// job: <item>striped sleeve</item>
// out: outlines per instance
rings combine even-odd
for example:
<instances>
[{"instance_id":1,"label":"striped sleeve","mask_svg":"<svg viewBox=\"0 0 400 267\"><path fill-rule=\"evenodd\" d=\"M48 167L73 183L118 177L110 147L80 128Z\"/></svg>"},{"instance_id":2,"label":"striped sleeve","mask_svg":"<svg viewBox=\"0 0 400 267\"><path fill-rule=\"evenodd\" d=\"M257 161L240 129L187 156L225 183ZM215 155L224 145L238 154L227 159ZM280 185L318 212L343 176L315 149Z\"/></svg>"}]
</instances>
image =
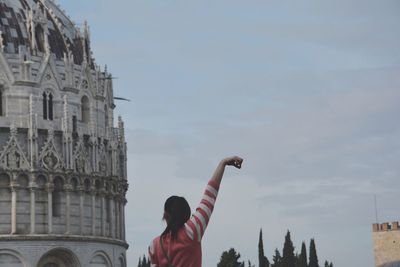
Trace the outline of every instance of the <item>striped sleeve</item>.
<instances>
[{"instance_id":1,"label":"striped sleeve","mask_svg":"<svg viewBox=\"0 0 400 267\"><path fill-rule=\"evenodd\" d=\"M219 189L217 184L211 180L208 184L205 191L201 201L198 207L195 212L192 216L185 224L185 230L190 239L200 242L207 226L213 210Z\"/></svg>"}]
</instances>

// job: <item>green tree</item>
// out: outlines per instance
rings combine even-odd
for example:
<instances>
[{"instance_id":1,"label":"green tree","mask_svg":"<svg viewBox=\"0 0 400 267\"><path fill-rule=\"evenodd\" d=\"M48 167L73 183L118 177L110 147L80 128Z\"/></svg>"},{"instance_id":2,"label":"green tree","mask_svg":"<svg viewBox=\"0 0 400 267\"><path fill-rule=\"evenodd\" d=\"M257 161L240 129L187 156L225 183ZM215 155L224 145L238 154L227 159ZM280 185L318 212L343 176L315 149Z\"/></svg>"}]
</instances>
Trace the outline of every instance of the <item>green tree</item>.
<instances>
[{"instance_id":1,"label":"green tree","mask_svg":"<svg viewBox=\"0 0 400 267\"><path fill-rule=\"evenodd\" d=\"M143 258L141 259L139 259L138 267L150 267L150 261L147 257L143 255Z\"/></svg>"},{"instance_id":2,"label":"green tree","mask_svg":"<svg viewBox=\"0 0 400 267\"><path fill-rule=\"evenodd\" d=\"M239 262L240 254L241 253L237 253L234 248L232 248L228 251L224 251L221 256L220 261L217 265L217 267L245 267L245 266L244 262Z\"/></svg>"},{"instance_id":3,"label":"green tree","mask_svg":"<svg viewBox=\"0 0 400 267\"><path fill-rule=\"evenodd\" d=\"M282 259L282 258L278 249L276 248L275 250L275 254L273 256L273 262L271 266L274 267L281 267Z\"/></svg>"},{"instance_id":4,"label":"green tree","mask_svg":"<svg viewBox=\"0 0 400 267\"><path fill-rule=\"evenodd\" d=\"M296 259L294 253L294 248L293 244L291 240L290 231L287 231L287 233L285 237L285 241L283 249L282 262L282 263L281 267L295 267L296 263Z\"/></svg>"},{"instance_id":5,"label":"green tree","mask_svg":"<svg viewBox=\"0 0 400 267\"><path fill-rule=\"evenodd\" d=\"M305 242L302 242L301 252L299 256L298 267L307 267L307 254Z\"/></svg>"},{"instance_id":6,"label":"green tree","mask_svg":"<svg viewBox=\"0 0 400 267\"><path fill-rule=\"evenodd\" d=\"M315 243L314 239L311 239L310 243L309 256L309 267L319 267L317 254L316 249Z\"/></svg>"},{"instance_id":7,"label":"green tree","mask_svg":"<svg viewBox=\"0 0 400 267\"><path fill-rule=\"evenodd\" d=\"M255 265L252 265L250 260L248 260L248 267L255 267Z\"/></svg>"},{"instance_id":8,"label":"green tree","mask_svg":"<svg viewBox=\"0 0 400 267\"><path fill-rule=\"evenodd\" d=\"M268 267L270 266L269 261L267 257L265 257L264 253L263 240L262 233L262 229L260 229L259 238L258 249L259 263L259 267Z\"/></svg>"}]
</instances>

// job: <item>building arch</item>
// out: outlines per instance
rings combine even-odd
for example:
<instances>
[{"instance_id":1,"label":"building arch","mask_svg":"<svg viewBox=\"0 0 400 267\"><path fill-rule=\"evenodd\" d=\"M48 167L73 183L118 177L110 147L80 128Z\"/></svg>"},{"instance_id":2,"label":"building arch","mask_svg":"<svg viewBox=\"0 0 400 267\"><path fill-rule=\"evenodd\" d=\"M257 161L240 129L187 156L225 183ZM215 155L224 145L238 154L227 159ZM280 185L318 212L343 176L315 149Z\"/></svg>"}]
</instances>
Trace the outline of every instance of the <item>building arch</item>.
<instances>
[{"instance_id":1,"label":"building arch","mask_svg":"<svg viewBox=\"0 0 400 267\"><path fill-rule=\"evenodd\" d=\"M84 190L86 193L90 193L91 187L91 182L89 178L86 178L83 183L84 189Z\"/></svg>"},{"instance_id":2,"label":"building arch","mask_svg":"<svg viewBox=\"0 0 400 267\"><path fill-rule=\"evenodd\" d=\"M29 221L25 218L29 218L30 212L30 201L29 176L25 173L19 173L16 179L18 184L19 188L17 191L18 207L20 210L18 214L21 215L17 220L17 233L20 234L27 234L30 232L30 228Z\"/></svg>"},{"instance_id":3,"label":"building arch","mask_svg":"<svg viewBox=\"0 0 400 267\"><path fill-rule=\"evenodd\" d=\"M63 213L62 208L63 200L64 180L60 176L56 176L54 179L53 183L54 185L54 189L52 199L53 197L53 203L52 212L54 217L61 217L62 213Z\"/></svg>"},{"instance_id":4,"label":"building arch","mask_svg":"<svg viewBox=\"0 0 400 267\"><path fill-rule=\"evenodd\" d=\"M46 175L44 174L39 174L36 179L36 183L39 188L45 188L46 185L48 180Z\"/></svg>"},{"instance_id":5,"label":"building arch","mask_svg":"<svg viewBox=\"0 0 400 267\"><path fill-rule=\"evenodd\" d=\"M35 197L36 221L35 232L39 234L42 234L47 233L47 224L48 220L47 216L48 194L47 192L48 178L45 174L41 173L39 173L36 177L37 190L35 192Z\"/></svg>"},{"instance_id":6,"label":"building arch","mask_svg":"<svg viewBox=\"0 0 400 267\"><path fill-rule=\"evenodd\" d=\"M77 256L71 251L67 249L63 248L56 248L49 251L45 254L42 257L39 261L37 265L37 267L81 267L81 265Z\"/></svg>"},{"instance_id":7,"label":"building arch","mask_svg":"<svg viewBox=\"0 0 400 267\"><path fill-rule=\"evenodd\" d=\"M53 120L54 118L54 101L55 95L52 89L48 88L43 91L42 96L43 117L44 120Z\"/></svg>"},{"instance_id":8,"label":"building arch","mask_svg":"<svg viewBox=\"0 0 400 267\"><path fill-rule=\"evenodd\" d=\"M112 267L112 264L110 259L108 255L103 251L98 251L94 253L89 263L89 267Z\"/></svg>"},{"instance_id":9,"label":"building arch","mask_svg":"<svg viewBox=\"0 0 400 267\"><path fill-rule=\"evenodd\" d=\"M89 123L90 121L90 104L89 97L87 95L83 95L81 99L81 121L84 123Z\"/></svg>"},{"instance_id":10,"label":"building arch","mask_svg":"<svg viewBox=\"0 0 400 267\"><path fill-rule=\"evenodd\" d=\"M118 257L117 267L126 267L126 259L124 255L125 254L121 254L119 258Z\"/></svg>"},{"instance_id":11,"label":"building arch","mask_svg":"<svg viewBox=\"0 0 400 267\"><path fill-rule=\"evenodd\" d=\"M95 188L97 192L98 194L102 188L102 185L100 180L98 179L96 179L95 182Z\"/></svg>"},{"instance_id":12,"label":"building arch","mask_svg":"<svg viewBox=\"0 0 400 267\"><path fill-rule=\"evenodd\" d=\"M73 191L77 191L79 186L79 179L76 177L72 177L69 182L69 183L71 186Z\"/></svg>"},{"instance_id":13,"label":"building arch","mask_svg":"<svg viewBox=\"0 0 400 267\"><path fill-rule=\"evenodd\" d=\"M16 267L27 267L26 262L23 256L17 252L12 250L6 249L0 249L0 267L11 267L9 266Z\"/></svg>"},{"instance_id":14,"label":"building arch","mask_svg":"<svg viewBox=\"0 0 400 267\"><path fill-rule=\"evenodd\" d=\"M24 173L20 173L17 178L17 182L20 187L24 188L28 188L29 184L29 179L28 175Z\"/></svg>"},{"instance_id":15,"label":"building arch","mask_svg":"<svg viewBox=\"0 0 400 267\"><path fill-rule=\"evenodd\" d=\"M39 23L35 28L35 39L38 51L43 52L45 52L45 32L43 28Z\"/></svg>"}]
</instances>

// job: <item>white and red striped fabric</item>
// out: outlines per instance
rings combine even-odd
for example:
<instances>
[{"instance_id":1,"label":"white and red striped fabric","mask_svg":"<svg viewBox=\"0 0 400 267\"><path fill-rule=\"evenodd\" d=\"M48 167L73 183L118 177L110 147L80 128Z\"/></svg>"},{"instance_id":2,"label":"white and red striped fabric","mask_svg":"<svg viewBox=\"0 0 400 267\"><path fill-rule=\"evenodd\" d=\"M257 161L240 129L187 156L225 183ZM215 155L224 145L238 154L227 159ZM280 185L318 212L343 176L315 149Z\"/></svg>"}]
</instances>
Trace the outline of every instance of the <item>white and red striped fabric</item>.
<instances>
[{"instance_id":1,"label":"white and red striped fabric","mask_svg":"<svg viewBox=\"0 0 400 267\"><path fill-rule=\"evenodd\" d=\"M170 258L174 267L201 267L201 240L204 234L214 208L215 203L219 189L218 184L211 180L207 186L201 201L198 207L192 216L178 232L177 238L173 241L170 234L166 235L163 239L164 247ZM153 240L149 248L149 256L153 267L164 267L168 266L168 262L163 253L160 246L160 238L159 236Z\"/></svg>"}]
</instances>

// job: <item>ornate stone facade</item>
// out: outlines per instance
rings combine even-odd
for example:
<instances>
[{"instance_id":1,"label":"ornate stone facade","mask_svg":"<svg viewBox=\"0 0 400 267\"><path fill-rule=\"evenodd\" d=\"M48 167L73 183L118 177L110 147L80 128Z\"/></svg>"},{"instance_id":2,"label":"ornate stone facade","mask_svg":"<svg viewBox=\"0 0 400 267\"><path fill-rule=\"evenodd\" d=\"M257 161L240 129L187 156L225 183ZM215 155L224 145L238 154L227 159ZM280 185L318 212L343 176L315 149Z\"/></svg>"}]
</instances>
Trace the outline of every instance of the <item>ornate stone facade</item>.
<instances>
[{"instance_id":1,"label":"ornate stone facade","mask_svg":"<svg viewBox=\"0 0 400 267\"><path fill-rule=\"evenodd\" d=\"M400 267L400 228L398 222L394 222L391 224L387 223L379 224L373 224L373 237L375 260L375 267Z\"/></svg>"},{"instance_id":2,"label":"ornate stone facade","mask_svg":"<svg viewBox=\"0 0 400 267\"><path fill-rule=\"evenodd\" d=\"M115 107L113 93L112 76L106 70L101 70L92 57L89 28L87 24L80 30L52 0L0 0L0 267L126 267L125 215L126 195L127 189L126 146L123 121L118 118L118 126L114 128L113 111Z\"/></svg>"}]
</instances>

